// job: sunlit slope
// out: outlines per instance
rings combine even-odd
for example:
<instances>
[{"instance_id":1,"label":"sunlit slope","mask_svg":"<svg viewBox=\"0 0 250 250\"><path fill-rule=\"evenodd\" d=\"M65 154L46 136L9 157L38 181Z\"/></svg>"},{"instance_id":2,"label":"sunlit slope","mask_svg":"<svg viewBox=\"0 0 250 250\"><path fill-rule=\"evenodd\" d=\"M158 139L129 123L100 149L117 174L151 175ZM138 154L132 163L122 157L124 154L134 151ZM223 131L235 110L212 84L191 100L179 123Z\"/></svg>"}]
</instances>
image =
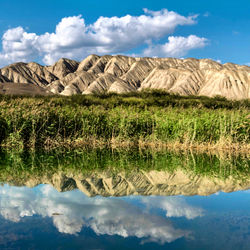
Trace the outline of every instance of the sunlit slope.
<instances>
[{"instance_id":1,"label":"sunlit slope","mask_svg":"<svg viewBox=\"0 0 250 250\"><path fill-rule=\"evenodd\" d=\"M114 92L119 93L124 93L149 89L159 89L182 95L200 95L212 97L218 95L231 99L245 99L250 97L250 67L230 63L222 64L216 62L209 59L202 59L200 60L192 58L185 59L165 58L138 58L116 55L118 56L103 56L91 55L81 62L67 59L61 59L52 66L42 66L36 63L18 63L7 66L0 70L0 82L31 83L45 88L53 93L64 95L100 93Z\"/></svg>"},{"instance_id":2,"label":"sunlit slope","mask_svg":"<svg viewBox=\"0 0 250 250\"><path fill-rule=\"evenodd\" d=\"M194 176L194 174L180 170L170 173L167 171L156 171L152 170L148 172L140 171L134 173L126 174L123 172L112 174L109 170L101 172L95 172L83 175L73 175L75 174L66 175L62 173L56 173L51 176L45 176L40 179L32 178L22 184L29 187L33 187L42 184L49 184L61 192L68 191L74 189L78 189L89 196L94 196L98 195L107 196L145 195L166 195L170 196L175 195L209 195L219 191L230 192L249 189L250 185L250 180L245 181L237 180L231 177L225 180L200 176Z\"/></svg>"}]
</instances>

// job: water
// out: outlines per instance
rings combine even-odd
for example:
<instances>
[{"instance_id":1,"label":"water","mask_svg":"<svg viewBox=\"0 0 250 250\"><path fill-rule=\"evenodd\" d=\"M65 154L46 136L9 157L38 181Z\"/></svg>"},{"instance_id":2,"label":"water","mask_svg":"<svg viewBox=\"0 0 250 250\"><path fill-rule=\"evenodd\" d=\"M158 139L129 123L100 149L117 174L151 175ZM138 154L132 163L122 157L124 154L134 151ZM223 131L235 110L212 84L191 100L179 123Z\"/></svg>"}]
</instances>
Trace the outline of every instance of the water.
<instances>
[{"instance_id":1,"label":"water","mask_svg":"<svg viewBox=\"0 0 250 250\"><path fill-rule=\"evenodd\" d=\"M0 153L0 181L2 185L0 189L0 249L249 249L250 243L250 189L249 161L246 156L216 155L208 155L204 154L139 151L115 151L104 149L80 152L28 153Z\"/></svg>"}]
</instances>

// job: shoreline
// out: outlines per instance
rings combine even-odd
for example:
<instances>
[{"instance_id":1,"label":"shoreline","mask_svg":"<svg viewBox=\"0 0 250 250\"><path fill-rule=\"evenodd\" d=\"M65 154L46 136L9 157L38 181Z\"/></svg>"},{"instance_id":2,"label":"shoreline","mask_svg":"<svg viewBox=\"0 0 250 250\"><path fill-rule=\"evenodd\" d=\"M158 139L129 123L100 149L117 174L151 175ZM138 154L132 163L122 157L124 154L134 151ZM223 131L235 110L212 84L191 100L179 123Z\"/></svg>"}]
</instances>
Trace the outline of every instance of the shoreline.
<instances>
[{"instance_id":1,"label":"shoreline","mask_svg":"<svg viewBox=\"0 0 250 250\"><path fill-rule=\"evenodd\" d=\"M224 142L210 143L203 142L201 143L196 142L190 143L191 142L181 143L177 141L170 142L166 142L158 140L154 141L144 140L132 141L134 140L121 140L114 138L107 140L92 138L82 138L84 139L69 140L65 140L61 141L49 139L45 141L45 144L41 147L36 148L30 145L23 147L23 145L17 146L13 146L2 144L1 148L9 151L23 151L25 150L30 151L43 150L48 152L55 150L70 150L68 151L79 149L101 149L106 148L122 150L134 149L141 150L151 150L156 152L161 151L184 152L186 151L198 153L217 154L230 154L235 155L242 154L250 156L250 144L244 143L233 143L225 141Z\"/></svg>"}]
</instances>

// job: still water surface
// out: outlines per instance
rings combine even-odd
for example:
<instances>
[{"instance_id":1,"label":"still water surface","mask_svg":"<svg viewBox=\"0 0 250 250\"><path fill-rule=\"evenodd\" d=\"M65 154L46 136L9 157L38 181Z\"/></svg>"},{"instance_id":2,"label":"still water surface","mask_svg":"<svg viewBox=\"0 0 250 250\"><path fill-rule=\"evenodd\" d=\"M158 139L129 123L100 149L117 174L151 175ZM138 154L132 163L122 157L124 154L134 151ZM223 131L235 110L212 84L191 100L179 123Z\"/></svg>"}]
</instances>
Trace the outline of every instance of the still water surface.
<instances>
[{"instance_id":1,"label":"still water surface","mask_svg":"<svg viewBox=\"0 0 250 250\"><path fill-rule=\"evenodd\" d=\"M78 152L64 154L36 154L31 155L27 153L18 154L0 153L0 181L2 185L0 189L0 249L249 249L250 243L250 199L249 162L246 157L241 157L205 155L141 152L117 152L102 150L98 151Z\"/></svg>"}]
</instances>

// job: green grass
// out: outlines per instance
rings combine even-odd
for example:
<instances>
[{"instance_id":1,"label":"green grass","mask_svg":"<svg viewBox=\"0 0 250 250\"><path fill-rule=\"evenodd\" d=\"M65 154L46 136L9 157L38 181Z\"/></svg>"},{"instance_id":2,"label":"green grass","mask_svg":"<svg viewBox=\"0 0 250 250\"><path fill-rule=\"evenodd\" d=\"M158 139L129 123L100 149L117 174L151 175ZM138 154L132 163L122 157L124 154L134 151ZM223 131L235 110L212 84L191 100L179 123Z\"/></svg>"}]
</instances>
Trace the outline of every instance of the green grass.
<instances>
[{"instance_id":1,"label":"green grass","mask_svg":"<svg viewBox=\"0 0 250 250\"><path fill-rule=\"evenodd\" d=\"M175 153L167 151L163 151L157 152L149 150L137 151L139 150L113 150L105 148L106 149L90 149L82 151L77 150L71 151L53 151L45 153L38 152L34 153L24 152L20 153L14 152L8 153L4 152L0 152L0 182L9 182L18 185L22 185L29 180L42 178L47 176L48 178L52 177L54 173L60 173L68 176L75 175L75 176L92 174L96 172L107 172L112 173L115 177L119 173L124 173L127 175L133 174L138 171L143 171L147 172L152 170L157 171L165 171L171 173L178 170L183 171L192 176L200 176L212 178L218 178L224 180L230 178L244 182L244 180L249 180L250 173L249 166L249 159L241 155L237 156L225 155L221 157L215 155L186 153Z\"/></svg>"},{"instance_id":2,"label":"green grass","mask_svg":"<svg viewBox=\"0 0 250 250\"><path fill-rule=\"evenodd\" d=\"M14 99L24 99L22 98L41 100L47 103L52 103L55 105L62 106L66 105L75 106L84 106L86 107L94 105L100 105L106 108L113 108L120 105L127 106L135 106L143 108L148 106L167 107L180 107L184 108L191 107L207 108L212 109L222 108L226 109L245 108L250 108L250 104L249 100L230 101L223 97L218 96L211 98L204 96L184 96L173 94L169 94L168 92L157 90L147 90L140 92L133 92L125 94L119 94L113 93L98 95L74 95L69 97L59 96L48 97L40 96L33 97L25 96L16 96L0 95L0 101L10 101Z\"/></svg>"},{"instance_id":3,"label":"green grass","mask_svg":"<svg viewBox=\"0 0 250 250\"><path fill-rule=\"evenodd\" d=\"M0 143L4 146L10 148L42 148L50 143L62 146L67 142L72 145L77 142L98 141L108 144L112 141L126 141L136 143L140 142L157 143L204 144L212 145L219 144L230 144L249 145L250 134L249 117L249 101L228 101L223 98L191 97L175 96L162 92L145 92L125 95L118 95L114 94L98 96L46 97L18 97L0 96Z\"/></svg>"}]
</instances>

